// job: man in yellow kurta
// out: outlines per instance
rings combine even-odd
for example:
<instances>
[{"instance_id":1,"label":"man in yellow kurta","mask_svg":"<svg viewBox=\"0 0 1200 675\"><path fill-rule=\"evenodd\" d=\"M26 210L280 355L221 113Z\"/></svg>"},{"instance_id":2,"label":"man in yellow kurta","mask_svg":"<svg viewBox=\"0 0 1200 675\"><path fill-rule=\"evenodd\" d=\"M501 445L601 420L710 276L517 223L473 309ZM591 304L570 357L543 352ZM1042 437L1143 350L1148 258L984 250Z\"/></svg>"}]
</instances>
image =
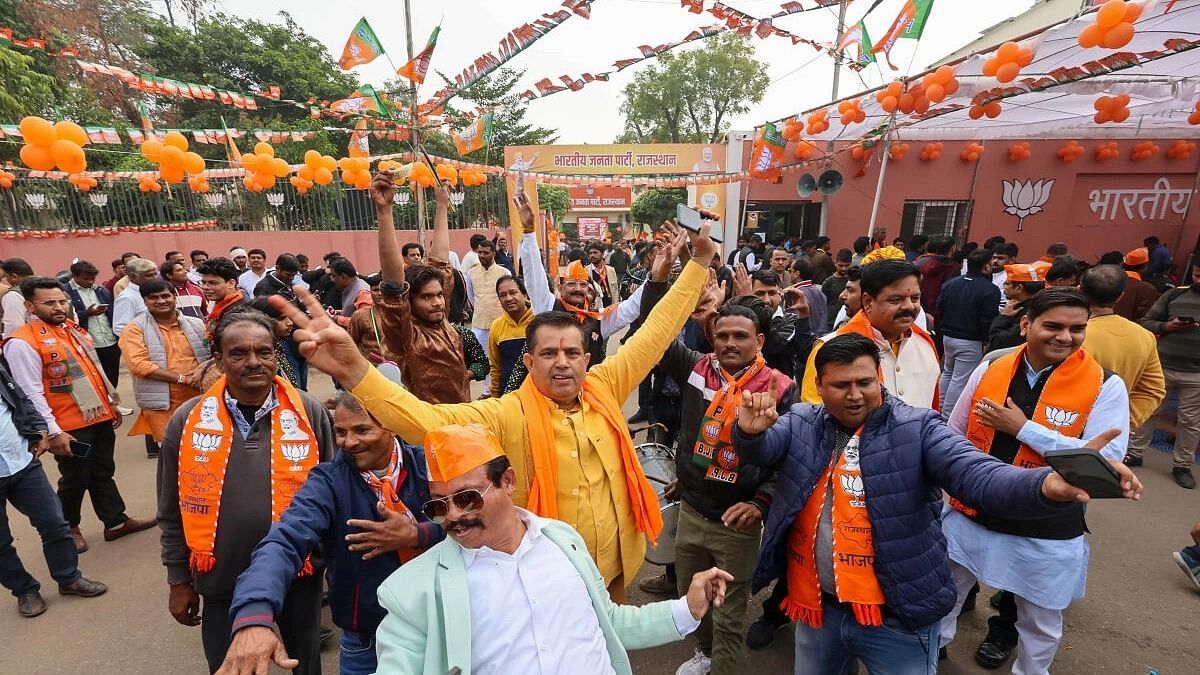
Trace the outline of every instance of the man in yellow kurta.
<instances>
[{"instance_id":1,"label":"man in yellow kurta","mask_svg":"<svg viewBox=\"0 0 1200 675\"><path fill-rule=\"evenodd\" d=\"M541 516L562 519L581 533L615 600L620 601L643 562L646 535L656 536L661 527L657 501L638 463L619 405L643 380L681 330L707 281L709 264L716 250L705 226L700 235L692 235L692 259L665 298L652 311L641 329L611 358L587 371L588 355L578 322L565 313L548 312L536 317L530 325L529 352L523 357L531 375L521 389L498 398L460 404L427 404L372 370L345 332L328 320L310 295L302 293L312 318L293 308L282 307L298 326L295 337L308 361L345 385L384 427L412 443L421 443L429 430L450 424L480 423L498 436L516 471L517 483L514 501ZM676 255L685 249L687 237L681 234L671 247Z\"/></svg>"}]
</instances>

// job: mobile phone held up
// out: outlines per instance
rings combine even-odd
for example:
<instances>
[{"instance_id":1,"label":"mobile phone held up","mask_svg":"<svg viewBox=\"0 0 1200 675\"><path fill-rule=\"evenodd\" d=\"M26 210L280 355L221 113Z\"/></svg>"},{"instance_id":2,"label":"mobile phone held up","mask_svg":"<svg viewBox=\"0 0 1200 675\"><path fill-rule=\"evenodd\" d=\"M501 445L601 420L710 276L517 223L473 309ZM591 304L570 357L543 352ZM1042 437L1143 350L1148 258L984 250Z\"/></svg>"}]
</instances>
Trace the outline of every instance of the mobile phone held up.
<instances>
[{"instance_id":1,"label":"mobile phone held up","mask_svg":"<svg viewBox=\"0 0 1200 675\"><path fill-rule=\"evenodd\" d=\"M1120 476L1098 452L1087 448L1063 449L1047 451L1044 455L1046 462L1070 484L1083 490L1093 498L1120 498L1124 496L1120 481Z\"/></svg>"},{"instance_id":2,"label":"mobile phone held up","mask_svg":"<svg viewBox=\"0 0 1200 675\"><path fill-rule=\"evenodd\" d=\"M676 220L681 227L693 233L699 233L705 220L699 211L683 204L677 204L677 215ZM722 234L719 224L714 222L714 226L710 233L710 238L714 241L720 243L723 241Z\"/></svg>"}]
</instances>

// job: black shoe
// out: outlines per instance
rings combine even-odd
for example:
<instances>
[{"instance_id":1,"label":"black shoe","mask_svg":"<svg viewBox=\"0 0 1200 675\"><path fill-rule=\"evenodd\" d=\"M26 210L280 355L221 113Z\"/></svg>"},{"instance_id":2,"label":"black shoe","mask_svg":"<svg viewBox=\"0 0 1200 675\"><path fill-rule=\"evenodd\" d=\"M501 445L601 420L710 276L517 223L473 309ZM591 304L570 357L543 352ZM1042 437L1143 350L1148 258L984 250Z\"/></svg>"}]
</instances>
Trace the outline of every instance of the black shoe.
<instances>
[{"instance_id":1,"label":"black shoe","mask_svg":"<svg viewBox=\"0 0 1200 675\"><path fill-rule=\"evenodd\" d=\"M976 607L977 596L980 589L978 583L975 583L965 598L961 608L961 612L968 612L973 611Z\"/></svg>"},{"instance_id":2,"label":"black shoe","mask_svg":"<svg viewBox=\"0 0 1200 675\"><path fill-rule=\"evenodd\" d=\"M640 409L626 421L629 425L643 423L649 421L649 411L646 409Z\"/></svg>"},{"instance_id":3,"label":"black shoe","mask_svg":"<svg viewBox=\"0 0 1200 675\"><path fill-rule=\"evenodd\" d=\"M28 618L32 618L40 615L45 612L47 608L46 604L38 591L31 592L22 594L17 597L18 612L21 617Z\"/></svg>"},{"instance_id":4,"label":"black shoe","mask_svg":"<svg viewBox=\"0 0 1200 675\"><path fill-rule=\"evenodd\" d=\"M319 642L321 647L323 648L329 644L335 637L336 633L334 629L328 626L321 625L319 633Z\"/></svg>"},{"instance_id":5,"label":"black shoe","mask_svg":"<svg viewBox=\"0 0 1200 675\"><path fill-rule=\"evenodd\" d=\"M1008 646L986 639L976 649L975 658L976 663L985 668L991 670L1000 668L1008 660L1015 648L1014 646Z\"/></svg>"},{"instance_id":6,"label":"black shoe","mask_svg":"<svg viewBox=\"0 0 1200 675\"><path fill-rule=\"evenodd\" d=\"M1194 489L1196 484L1195 480L1190 469L1181 467L1176 467L1171 470L1175 481L1180 487L1187 489Z\"/></svg>"},{"instance_id":7,"label":"black shoe","mask_svg":"<svg viewBox=\"0 0 1200 675\"><path fill-rule=\"evenodd\" d=\"M775 640L778 633L786 627L788 623L777 624L771 621L764 616L753 622L747 632L746 639L746 643L749 648L753 650L760 650L765 649L771 645Z\"/></svg>"},{"instance_id":8,"label":"black shoe","mask_svg":"<svg viewBox=\"0 0 1200 675\"><path fill-rule=\"evenodd\" d=\"M155 460L159 458L159 452L155 451L157 452L147 452L147 459L150 459Z\"/></svg>"},{"instance_id":9,"label":"black shoe","mask_svg":"<svg viewBox=\"0 0 1200 675\"><path fill-rule=\"evenodd\" d=\"M1003 595L1006 592L1001 590L994 593L989 597L989 606L993 609L1000 611Z\"/></svg>"},{"instance_id":10,"label":"black shoe","mask_svg":"<svg viewBox=\"0 0 1200 675\"><path fill-rule=\"evenodd\" d=\"M938 661L945 661L948 657L948 652L947 647L939 647L938 656Z\"/></svg>"},{"instance_id":11,"label":"black shoe","mask_svg":"<svg viewBox=\"0 0 1200 675\"><path fill-rule=\"evenodd\" d=\"M1139 467L1143 465L1143 458L1139 456L1136 457L1131 455L1127 454L1123 460L1123 462L1127 467L1134 468Z\"/></svg>"},{"instance_id":12,"label":"black shoe","mask_svg":"<svg viewBox=\"0 0 1200 675\"><path fill-rule=\"evenodd\" d=\"M95 597L103 594L108 590L105 584L87 579L81 576L74 582L68 585L59 585L59 591L61 595L73 595L83 597Z\"/></svg>"}]
</instances>

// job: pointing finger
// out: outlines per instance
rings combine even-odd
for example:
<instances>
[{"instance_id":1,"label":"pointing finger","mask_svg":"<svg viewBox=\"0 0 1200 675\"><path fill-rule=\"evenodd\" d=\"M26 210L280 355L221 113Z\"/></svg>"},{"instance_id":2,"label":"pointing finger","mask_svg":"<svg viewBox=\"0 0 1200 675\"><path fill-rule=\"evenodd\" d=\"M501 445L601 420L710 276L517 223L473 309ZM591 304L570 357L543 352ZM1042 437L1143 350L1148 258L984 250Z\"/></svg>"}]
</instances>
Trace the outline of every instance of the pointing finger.
<instances>
[{"instance_id":1,"label":"pointing finger","mask_svg":"<svg viewBox=\"0 0 1200 675\"><path fill-rule=\"evenodd\" d=\"M303 312L292 303L288 302L278 295L271 295L269 299L273 307L279 311L286 317L290 319L297 328L305 329L311 324L311 318ZM305 288L297 286L292 288L298 298L302 301L309 313L315 316L324 312L315 297Z\"/></svg>"}]
</instances>

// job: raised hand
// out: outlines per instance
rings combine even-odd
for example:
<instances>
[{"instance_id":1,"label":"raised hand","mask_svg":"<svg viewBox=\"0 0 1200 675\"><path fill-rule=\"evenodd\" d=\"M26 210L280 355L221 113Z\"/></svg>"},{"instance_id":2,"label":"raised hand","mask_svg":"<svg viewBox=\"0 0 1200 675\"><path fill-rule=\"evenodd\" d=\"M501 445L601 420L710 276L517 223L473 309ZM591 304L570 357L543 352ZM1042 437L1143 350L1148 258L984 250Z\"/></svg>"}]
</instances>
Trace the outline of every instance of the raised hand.
<instances>
[{"instance_id":1,"label":"raised hand","mask_svg":"<svg viewBox=\"0 0 1200 675\"><path fill-rule=\"evenodd\" d=\"M733 293L735 298L746 296L753 295L751 278L744 264L740 263L734 266L733 283Z\"/></svg>"},{"instance_id":2,"label":"raised hand","mask_svg":"<svg viewBox=\"0 0 1200 675\"><path fill-rule=\"evenodd\" d=\"M780 418L777 410L778 400L777 396L778 380L777 374L772 373L767 391L758 393L743 391L743 399L738 412L737 423L742 432L749 435L761 434L772 426Z\"/></svg>"},{"instance_id":3,"label":"raised hand","mask_svg":"<svg viewBox=\"0 0 1200 675\"><path fill-rule=\"evenodd\" d=\"M536 224L535 217L528 199L524 192L520 192L513 197L514 204L516 205L521 221L524 233L531 233L535 231Z\"/></svg>"},{"instance_id":4,"label":"raised hand","mask_svg":"<svg viewBox=\"0 0 1200 675\"><path fill-rule=\"evenodd\" d=\"M715 215L703 210L702 215L709 219L704 221L699 232L695 234L690 234L692 246L692 259L703 267L708 268L713 258L718 252L718 246L711 238L712 228L721 226Z\"/></svg>"},{"instance_id":5,"label":"raised hand","mask_svg":"<svg viewBox=\"0 0 1200 675\"><path fill-rule=\"evenodd\" d=\"M372 180L370 187L370 193L372 201L375 206L377 211L388 210L389 214L393 203L393 198L395 191L395 185L390 173L385 172L381 172L376 174Z\"/></svg>"},{"instance_id":6,"label":"raised hand","mask_svg":"<svg viewBox=\"0 0 1200 675\"><path fill-rule=\"evenodd\" d=\"M699 300L693 314L693 318L702 318L711 313L718 311L723 303L725 294L723 289L717 282L716 275L714 271L710 269L707 282L701 293Z\"/></svg>"},{"instance_id":7,"label":"raised hand","mask_svg":"<svg viewBox=\"0 0 1200 675\"><path fill-rule=\"evenodd\" d=\"M318 301L308 290L297 286L294 291L307 310L307 315L295 306L277 295L270 296L273 306L285 316L292 320L295 330L292 336L306 360L349 389L358 384L367 373L371 366L358 350L351 336L323 311Z\"/></svg>"},{"instance_id":8,"label":"raised hand","mask_svg":"<svg viewBox=\"0 0 1200 675\"><path fill-rule=\"evenodd\" d=\"M802 289L793 287L788 287L784 292L785 298L790 298L788 309L800 318L808 318L811 313L811 309L808 303L807 298Z\"/></svg>"},{"instance_id":9,"label":"raised hand","mask_svg":"<svg viewBox=\"0 0 1200 675\"><path fill-rule=\"evenodd\" d=\"M450 202L450 191L448 186L444 183L438 183L433 189L435 200L438 206L447 206Z\"/></svg>"},{"instance_id":10,"label":"raised hand","mask_svg":"<svg viewBox=\"0 0 1200 675\"><path fill-rule=\"evenodd\" d=\"M687 244L687 232L670 221L665 221L660 228L658 236L662 242L651 266L651 279L655 281L666 281L669 277L675 261Z\"/></svg>"}]
</instances>

